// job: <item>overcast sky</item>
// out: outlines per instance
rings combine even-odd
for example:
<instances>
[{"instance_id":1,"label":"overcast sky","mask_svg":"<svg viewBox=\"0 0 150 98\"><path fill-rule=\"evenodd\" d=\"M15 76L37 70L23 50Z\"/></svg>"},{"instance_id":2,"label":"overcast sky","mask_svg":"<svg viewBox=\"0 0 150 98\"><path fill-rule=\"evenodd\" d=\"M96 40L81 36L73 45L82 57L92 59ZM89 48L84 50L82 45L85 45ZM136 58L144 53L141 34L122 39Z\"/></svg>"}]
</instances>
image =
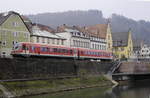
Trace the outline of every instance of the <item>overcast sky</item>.
<instances>
[{"instance_id":1,"label":"overcast sky","mask_svg":"<svg viewBox=\"0 0 150 98\"><path fill-rule=\"evenodd\" d=\"M46 12L61 12L71 10L82 10L97 9L102 11L105 17L110 17L112 13L115 13L126 16L127 17L132 18L136 20L138 20L142 19L150 21L150 0L1 0L0 7L0 12L10 11L11 10L16 11L22 14L34 14Z\"/></svg>"}]
</instances>

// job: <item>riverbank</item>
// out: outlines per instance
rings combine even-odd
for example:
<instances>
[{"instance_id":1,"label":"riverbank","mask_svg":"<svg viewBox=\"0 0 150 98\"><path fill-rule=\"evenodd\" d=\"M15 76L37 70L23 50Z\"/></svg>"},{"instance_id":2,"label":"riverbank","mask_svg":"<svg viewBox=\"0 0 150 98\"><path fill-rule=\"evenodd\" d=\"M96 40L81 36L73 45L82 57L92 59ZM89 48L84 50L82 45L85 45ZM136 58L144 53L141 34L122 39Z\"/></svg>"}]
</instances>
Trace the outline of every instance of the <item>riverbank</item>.
<instances>
[{"instance_id":1,"label":"riverbank","mask_svg":"<svg viewBox=\"0 0 150 98\"><path fill-rule=\"evenodd\" d=\"M32 81L16 82L0 82L0 84L7 88L11 93L18 97L19 96L27 96L31 95L44 94L57 92L68 91L79 89L95 87L100 87L109 86L113 85L111 81L107 79L103 76L102 75L100 76L90 76L74 78L66 79L61 79L45 80Z\"/></svg>"}]
</instances>

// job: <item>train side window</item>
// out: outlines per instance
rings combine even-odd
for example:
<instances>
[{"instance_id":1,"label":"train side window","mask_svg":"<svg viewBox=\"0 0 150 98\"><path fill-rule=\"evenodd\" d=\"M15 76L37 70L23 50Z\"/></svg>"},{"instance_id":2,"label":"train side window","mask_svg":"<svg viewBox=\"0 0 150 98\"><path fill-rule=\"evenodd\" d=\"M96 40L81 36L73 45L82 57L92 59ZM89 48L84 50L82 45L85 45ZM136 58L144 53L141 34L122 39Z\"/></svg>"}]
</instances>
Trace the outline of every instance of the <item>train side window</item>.
<instances>
[{"instance_id":1,"label":"train side window","mask_svg":"<svg viewBox=\"0 0 150 98\"><path fill-rule=\"evenodd\" d=\"M53 52L53 49L51 48L49 48L49 52Z\"/></svg>"},{"instance_id":2,"label":"train side window","mask_svg":"<svg viewBox=\"0 0 150 98\"><path fill-rule=\"evenodd\" d=\"M96 52L97 57L98 56L98 52Z\"/></svg>"},{"instance_id":3,"label":"train side window","mask_svg":"<svg viewBox=\"0 0 150 98\"><path fill-rule=\"evenodd\" d=\"M65 50L67 54L68 52L67 48L66 50Z\"/></svg>"},{"instance_id":4,"label":"train side window","mask_svg":"<svg viewBox=\"0 0 150 98\"><path fill-rule=\"evenodd\" d=\"M47 52L48 52L48 48L46 47L44 47L44 51Z\"/></svg>"},{"instance_id":5,"label":"train side window","mask_svg":"<svg viewBox=\"0 0 150 98\"><path fill-rule=\"evenodd\" d=\"M93 55L93 52L91 50L91 55Z\"/></svg>"},{"instance_id":6,"label":"train side window","mask_svg":"<svg viewBox=\"0 0 150 98\"><path fill-rule=\"evenodd\" d=\"M90 50L90 55L92 55L92 52Z\"/></svg>"},{"instance_id":7,"label":"train side window","mask_svg":"<svg viewBox=\"0 0 150 98\"><path fill-rule=\"evenodd\" d=\"M97 52L95 52L96 57L97 56Z\"/></svg>"},{"instance_id":8,"label":"train side window","mask_svg":"<svg viewBox=\"0 0 150 98\"><path fill-rule=\"evenodd\" d=\"M84 51L84 54L87 54L87 51Z\"/></svg>"},{"instance_id":9,"label":"train side window","mask_svg":"<svg viewBox=\"0 0 150 98\"><path fill-rule=\"evenodd\" d=\"M92 52L92 55L94 55L94 52Z\"/></svg>"},{"instance_id":10,"label":"train side window","mask_svg":"<svg viewBox=\"0 0 150 98\"><path fill-rule=\"evenodd\" d=\"M31 46L31 50L34 51L35 49L35 47L33 46Z\"/></svg>"},{"instance_id":11,"label":"train side window","mask_svg":"<svg viewBox=\"0 0 150 98\"><path fill-rule=\"evenodd\" d=\"M103 52L103 56L106 56L105 52L104 54Z\"/></svg>"},{"instance_id":12,"label":"train side window","mask_svg":"<svg viewBox=\"0 0 150 98\"><path fill-rule=\"evenodd\" d=\"M64 53L64 49L61 49L61 53Z\"/></svg>"},{"instance_id":13,"label":"train side window","mask_svg":"<svg viewBox=\"0 0 150 98\"><path fill-rule=\"evenodd\" d=\"M43 52L43 47L41 47L40 50L41 51Z\"/></svg>"},{"instance_id":14,"label":"train side window","mask_svg":"<svg viewBox=\"0 0 150 98\"><path fill-rule=\"evenodd\" d=\"M45 48L45 52L48 52L48 48L46 46Z\"/></svg>"},{"instance_id":15,"label":"train side window","mask_svg":"<svg viewBox=\"0 0 150 98\"><path fill-rule=\"evenodd\" d=\"M64 49L61 49L61 53L64 53Z\"/></svg>"},{"instance_id":16,"label":"train side window","mask_svg":"<svg viewBox=\"0 0 150 98\"><path fill-rule=\"evenodd\" d=\"M67 53L67 51L68 50L64 49L64 53Z\"/></svg>"},{"instance_id":17,"label":"train side window","mask_svg":"<svg viewBox=\"0 0 150 98\"><path fill-rule=\"evenodd\" d=\"M56 52L57 52L57 48L53 48L53 51Z\"/></svg>"},{"instance_id":18,"label":"train side window","mask_svg":"<svg viewBox=\"0 0 150 98\"><path fill-rule=\"evenodd\" d=\"M45 52L46 48L45 50L45 47L41 47L41 51L44 52Z\"/></svg>"},{"instance_id":19,"label":"train side window","mask_svg":"<svg viewBox=\"0 0 150 98\"><path fill-rule=\"evenodd\" d=\"M83 54L83 51L81 51L81 54Z\"/></svg>"},{"instance_id":20,"label":"train side window","mask_svg":"<svg viewBox=\"0 0 150 98\"><path fill-rule=\"evenodd\" d=\"M95 55L95 52L93 52L93 55Z\"/></svg>"},{"instance_id":21,"label":"train side window","mask_svg":"<svg viewBox=\"0 0 150 98\"><path fill-rule=\"evenodd\" d=\"M98 52L98 56L100 56L100 52Z\"/></svg>"},{"instance_id":22,"label":"train side window","mask_svg":"<svg viewBox=\"0 0 150 98\"><path fill-rule=\"evenodd\" d=\"M61 53L61 49L58 48L57 51L59 53Z\"/></svg>"},{"instance_id":23,"label":"train side window","mask_svg":"<svg viewBox=\"0 0 150 98\"><path fill-rule=\"evenodd\" d=\"M84 54L87 54L87 51L84 51Z\"/></svg>"},{"instance_id":24,"label":"train side window","mask_svg":"<svg viewBox=\"0 0 150 98\"><path fill-rule=\"evenodd\" d=\"M89 50L88 55L91 55L91 52Z\"/></svg>"},{"instance_id":25,"label":"train side window","mask_svg":"<svg viewBox=\"0 0 150 98\"><path fill-rule=\"evenodd\" d=\"M93 55L95 55L95 52L93 52Z\"/></svg>"},{"instance_id":26,"label":"train side window","mask_svg":"<svg viewBox=\"0 0 150 98\"><path fill-rule=\"evenodd\" d=\"M104 55L103 51L101 55L104 56Z\"/></svg>"}]
</instances>

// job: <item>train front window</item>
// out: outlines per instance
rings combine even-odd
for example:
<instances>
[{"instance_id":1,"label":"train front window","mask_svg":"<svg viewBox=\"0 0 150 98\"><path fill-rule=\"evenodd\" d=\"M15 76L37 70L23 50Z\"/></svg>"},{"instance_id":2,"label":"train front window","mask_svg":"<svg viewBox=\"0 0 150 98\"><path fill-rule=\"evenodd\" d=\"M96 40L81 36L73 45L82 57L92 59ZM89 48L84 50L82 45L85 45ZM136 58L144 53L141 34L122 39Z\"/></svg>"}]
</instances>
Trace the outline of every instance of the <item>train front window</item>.
<instances>
[{"instance_id":1,"label":"train front window","mask_svg":"<svg viewBox=\"0 0 150 98\"><path fill-rule=\"evenodd\" d=\"M20 45L19 43L18 43L14 45L14 50L19 50L21 46Z\"/></svg>"}]
</instances>

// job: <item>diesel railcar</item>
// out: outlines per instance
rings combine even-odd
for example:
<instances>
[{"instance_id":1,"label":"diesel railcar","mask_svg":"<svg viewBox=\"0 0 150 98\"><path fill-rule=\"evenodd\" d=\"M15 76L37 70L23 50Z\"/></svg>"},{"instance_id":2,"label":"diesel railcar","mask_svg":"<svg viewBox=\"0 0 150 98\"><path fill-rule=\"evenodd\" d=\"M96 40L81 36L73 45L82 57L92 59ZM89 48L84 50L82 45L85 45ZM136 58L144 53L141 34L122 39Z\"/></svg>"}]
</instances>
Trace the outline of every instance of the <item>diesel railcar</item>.
<instances>
[{"instance_id":1,"label":"diesel railcar","mask_svg":"<svg viewBox=\"0 0 150 98\"><path fill-rule=\"evenodd\" d=\"M26 42L20 42L22 43L18 43L14 45L14 48L12 52L10 53L14 56L42 56L40 57L44 56L51 57L68 58L72 58L85 59L110 59L108 60L112 59L112 53L107 51L101 50L86 49L82 48L73 48L62 46L58 46L43 44L34 43Z\"/></svg>"}]
</instances>

